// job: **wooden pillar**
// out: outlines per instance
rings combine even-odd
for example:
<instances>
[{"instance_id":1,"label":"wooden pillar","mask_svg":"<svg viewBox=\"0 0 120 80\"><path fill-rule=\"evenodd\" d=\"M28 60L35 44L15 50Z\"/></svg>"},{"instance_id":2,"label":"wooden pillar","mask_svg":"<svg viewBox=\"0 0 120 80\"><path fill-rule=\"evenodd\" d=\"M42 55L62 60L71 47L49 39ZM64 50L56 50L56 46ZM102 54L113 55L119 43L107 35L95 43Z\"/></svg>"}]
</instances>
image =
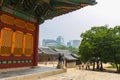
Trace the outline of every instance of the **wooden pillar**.
<instances>
[{"instance_id":1,"label":"wooden pillar","mask_svg":"<svg viewBox=\"0 0 120 80\"><path fill-rule=\"evenodd\" d=\"M38 62L38 46L39 34L39 24L36 24L35 36L34 41L34 52L33 59L34 57L33 61L34 59L33 66L37 66Z\"/></svg>"}]
</instances>

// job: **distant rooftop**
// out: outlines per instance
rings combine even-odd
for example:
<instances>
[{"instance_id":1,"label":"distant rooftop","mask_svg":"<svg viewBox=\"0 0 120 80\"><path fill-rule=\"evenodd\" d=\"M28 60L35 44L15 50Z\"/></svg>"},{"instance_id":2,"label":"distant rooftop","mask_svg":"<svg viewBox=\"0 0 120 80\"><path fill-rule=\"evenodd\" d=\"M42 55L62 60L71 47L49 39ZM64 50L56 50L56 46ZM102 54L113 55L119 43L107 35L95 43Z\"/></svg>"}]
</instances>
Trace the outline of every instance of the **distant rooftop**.
<instances>
[{"instance_id":1,"label":"distant rooftop","mask_svg":"<svg viewBox=\"0 0 120 80\"><path fill-rule=\"evenodd\" d=\"M48 47L40 47L38 50L39 55L41 53L56 55L58 55L58 53Z\"/></svg>"},{"instance_id":2,"label":"distant rooftop","mask_svg":"<svg viewBox=\"0 0 120 80\"><path fill-rule=\"evenodd\" d=\"M72 56L73 52L72 54L69 50L66 50L54 49L55 51L61 54L63 54L65 59L70 60L76 60L78 59Z\"/></svg>"}]
</instances>

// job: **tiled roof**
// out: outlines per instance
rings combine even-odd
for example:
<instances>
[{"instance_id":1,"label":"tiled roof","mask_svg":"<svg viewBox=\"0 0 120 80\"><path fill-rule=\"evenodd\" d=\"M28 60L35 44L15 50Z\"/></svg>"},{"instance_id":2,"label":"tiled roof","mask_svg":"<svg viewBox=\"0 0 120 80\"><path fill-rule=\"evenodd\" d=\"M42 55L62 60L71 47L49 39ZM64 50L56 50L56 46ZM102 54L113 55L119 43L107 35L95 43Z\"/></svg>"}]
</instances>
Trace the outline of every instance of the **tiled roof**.
<instances>
[{"instance_id":1,"label":"tiled roof","mask_svg":"<svg viewBox=\"0 0 120 80\"><path fill-rule=\"evenodd\" d=\"M58 55L58 53L47 47L40 47L38 50L39 55L41 53L56 55Z\"/></svg>"},{"instance_id":2,"label":"tiled roof","mask_svg":"<svg viewBox=\"0 0 120 80\"><path fill-rule=\"evenodd\" d=\"M46 20L51 19L53 18L61 15L64 14L80 9L89 5L95 5L97 3L96 0L1 0L1 4L3 4L3 3L5 4L0 7L4 9L9 8L5 11L12 13L12 14L16 14L14 15L28 20L30 19L28 18L32 18L29 20L33 21L37 22L36 21L36 19L38 23L43 23L45 19ZM8 9L11 9L10 12ZM35 20L31 20L31 19L35 19Z\"/></svg>"},{"instance_id":3,"label":"tiled roof","mask_svg":"<svg viewBox=\"0 0 120 80\"><path fill-rule=\"evenodd\" d=\"M77 58L73 57L71 52L67 50L54 49L55 51L61 54L63 54L65 59L70 60L77 60Z\"/></svg>"},{"instance_id":4,"label":"tiled roof","mask_svg":"<svg viewBox=\"0 0 120 80\"><path fill-rule=\"evenodd\" d=\"M64 56L65 59L70 60L77 60L77 58L73 57L71 54L65 53Z\"/></svg>"}]
</instances>

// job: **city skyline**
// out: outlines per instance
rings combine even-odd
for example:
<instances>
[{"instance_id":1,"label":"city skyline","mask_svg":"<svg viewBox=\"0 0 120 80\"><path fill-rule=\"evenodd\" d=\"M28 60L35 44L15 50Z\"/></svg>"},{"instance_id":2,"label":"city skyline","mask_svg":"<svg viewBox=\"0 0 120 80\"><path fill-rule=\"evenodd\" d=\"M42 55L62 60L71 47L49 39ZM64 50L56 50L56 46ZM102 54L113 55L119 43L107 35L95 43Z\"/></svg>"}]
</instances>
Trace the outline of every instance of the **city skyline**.
<instances>
[{"instance_id":1,"label":"city skyline","mask_svg":"<svg viewBox=\"0 0 120 80\"><path fill-rule=\"evenodd\" d=\"M61 46L61 45L65 46L64 42L64 38L61 36L57 36L56 39L43 39L42 41L42 45L40 46Z\"/></svg>"},{"instance_id":2,"label":"city skyline","mask_svg":"<svg viewBox=\"0 0 120 80\"><path fill-rule=\"evenodd\" d=\"M64 37L60 36L58 36L54 39L51 38L47 39L49 38L42 39L42 42L40 46L45 46L46 44L45 45L46 40L48 43L49 41L57 44L54 45L58 44L56 45L61 45L68 46L69 47L67 43L74 41L82 41L77 39L78 40L73 39L75 40L68 40L65 44L64 39ZM61 41L61 39L62 39L62 40Z\"/></svg>"},{"instance_id":3,"label":"city skyline","mask_svg":"<svg viewBox=\"0 0 120 80\"><path fill-rule=\"evenodd\" d=\"M103 26L107 24L110 26L108 27L113 27L117 25L120 25L120 15L119 17L120 11L117 9L120 7L119 2L120 4L120 0L114 0L116 1L110 0L95 0L99 3L93 6L90 6L83 8L79 10L77 10L68 14L57 17L52 19L53 20L48 20L43 23L40 27L40 33L39 42L43 41L41 40L45 38L50 38L55 39L55 37L60 35L64 37L65 41L65 43L70 40L72 40L76 39L81 40L80 35L82 33L94 26Z\"/></svg>"}]
</instances>

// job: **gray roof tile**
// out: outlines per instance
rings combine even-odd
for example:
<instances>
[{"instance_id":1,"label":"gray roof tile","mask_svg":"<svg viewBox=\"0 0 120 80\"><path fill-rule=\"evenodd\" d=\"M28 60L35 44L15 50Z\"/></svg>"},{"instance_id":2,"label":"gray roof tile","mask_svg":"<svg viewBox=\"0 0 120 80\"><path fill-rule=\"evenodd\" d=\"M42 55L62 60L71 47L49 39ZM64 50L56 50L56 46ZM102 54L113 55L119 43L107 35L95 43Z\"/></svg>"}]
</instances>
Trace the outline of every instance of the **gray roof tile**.
<instances>
[{"instance_id":1,"label":"gray roof tile","mask_svg":"<svg viewBox=\"0 0 120 80\"><path fill-rule=\"evenodd\" d=\"M56 55L58 55L58 53L51 49L47 47L40 47L38 50L39 55L41 53Z\"/></svg>"},{"instance_id":2,"label":"gray roof tile","mask_svg":"<svg viewBox=\"0 0 120 80\"><path fill-rule=\"evenodd\" d=\"M73 57L71 52L67 50L65 50L55 49L55 51L61 54L64 54L64 58L68 60L79 60L77 58Z\"/></svg>"}]
</instances>

